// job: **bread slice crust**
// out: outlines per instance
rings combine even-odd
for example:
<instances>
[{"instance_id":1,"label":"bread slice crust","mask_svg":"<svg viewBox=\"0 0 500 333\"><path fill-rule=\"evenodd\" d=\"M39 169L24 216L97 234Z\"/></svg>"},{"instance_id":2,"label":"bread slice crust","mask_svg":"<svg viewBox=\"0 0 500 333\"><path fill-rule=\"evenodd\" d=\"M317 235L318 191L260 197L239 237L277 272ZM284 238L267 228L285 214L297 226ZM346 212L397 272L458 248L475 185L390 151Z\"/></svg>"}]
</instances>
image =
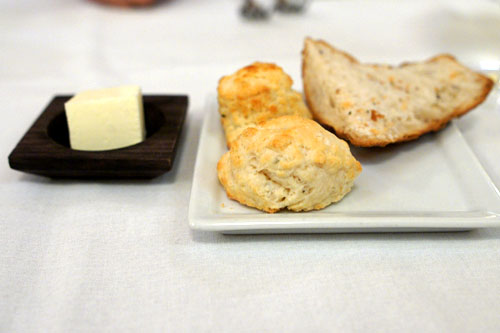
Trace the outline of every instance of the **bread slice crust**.
<instances>
[{"instance_id":1,"label":"bread slice crust","mask_svg":"<svg viewBox=\"0 0 500 333\"><path fill-rule=\"evenodd\" d=\"M335 48L322 40L314 40L306 37L304 48L302 52L302 74L305 99L316 120L323 124L333 128L337 135L348 140L351 144L362 147L383 146L394 143L414 140L426 133L440 130L452 119L462 115L473 109L484 101L493 87L493 81L484 75L472 71L459 63L452 55L446 54L437 55L424 62L407 62L397 66L373 64L362 64L350 54ZM389 136L379 135L362 135L350 127L339 124L339 117L331 114L338 111L320 104L314 89L326 89L314 82L318 73L314 73L312 66L311 53L318 47L324 48L346 60L351 66L362 66L381 71L415 66L421 64L429 64L442 62L453 63L471 77L479 87L478 92L474 94L473 98L453 107L452 110L446 110L441 117L434 118L408 131ZM371 110L371 118L374 125L377 121L377 117L383 117L385 111L374 106ZM329 92L324 92L318 95L326 96ZM368 127L371 125L368 119ZM377 132L374 127L372 131ZM335 103L334 99L330 104Z\"/></svg>"}]
</instances>

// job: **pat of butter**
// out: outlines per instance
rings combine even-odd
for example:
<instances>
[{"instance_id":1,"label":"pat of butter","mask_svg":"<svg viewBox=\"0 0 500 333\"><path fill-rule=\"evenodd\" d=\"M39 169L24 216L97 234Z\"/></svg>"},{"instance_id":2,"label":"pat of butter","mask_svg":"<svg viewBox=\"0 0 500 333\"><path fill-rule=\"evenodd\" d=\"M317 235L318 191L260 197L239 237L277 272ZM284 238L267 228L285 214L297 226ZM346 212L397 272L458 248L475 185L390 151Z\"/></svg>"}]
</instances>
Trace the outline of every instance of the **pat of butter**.
<instances>
[{"instance_id":1,"label":"pat of butter","mask_svg":"<svg viewBox=\"0 0 500 333\"><path fill-rule=\"evenodd\" d=\"M85 91L78 94L65 103L65 108L68 124L71 148L77 150L98 151L122 148L142 142L145 138L145 128L142 95L139 86L122 86L111 88Z\"/></svg>"}]
</instances>

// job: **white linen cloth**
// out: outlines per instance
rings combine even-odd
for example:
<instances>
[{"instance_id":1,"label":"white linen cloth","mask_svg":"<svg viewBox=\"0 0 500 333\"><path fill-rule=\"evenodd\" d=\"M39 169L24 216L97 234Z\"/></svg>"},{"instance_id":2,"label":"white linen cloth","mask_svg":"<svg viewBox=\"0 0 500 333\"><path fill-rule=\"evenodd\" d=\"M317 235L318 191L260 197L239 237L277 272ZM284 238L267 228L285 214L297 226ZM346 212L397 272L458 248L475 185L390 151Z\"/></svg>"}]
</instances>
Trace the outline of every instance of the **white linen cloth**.
<instances>
[{"instance_id":1,"label":"white linen cloth","mask_svg":"<svg viewBox=\"0 0 500 333\"><path fill-rule=\"evenodd\" d=\"M239 1L171 0L152 9L127 10L104 7L82 0L0 0L0 148L3 158L0 169L0 332L168 331L173 332L308 332L335 331L500 332L500 229L489 229L462 233L402 234L229 236L190 231L187 220L190 188L206 94L213 93L220 77L256 60L275 62L284 67L300 90L300 52L304 36L320 37L366 61L398 62L424 59L440 52L449 52L476 69L500 69L500 4L490 1L314 1L303 15L275 15L268 22L247 22L238 16ZM87 88L138 83L145 93L182 93L190 96L190 108L173 171L151 181L97 181L55 180L21 173L8 168L7 156L54 94L71 93ZM495 184L500 187L500 110L493 93L486 102L490 107L465 115L458 124Z\"/></svg>"}]
</instances>

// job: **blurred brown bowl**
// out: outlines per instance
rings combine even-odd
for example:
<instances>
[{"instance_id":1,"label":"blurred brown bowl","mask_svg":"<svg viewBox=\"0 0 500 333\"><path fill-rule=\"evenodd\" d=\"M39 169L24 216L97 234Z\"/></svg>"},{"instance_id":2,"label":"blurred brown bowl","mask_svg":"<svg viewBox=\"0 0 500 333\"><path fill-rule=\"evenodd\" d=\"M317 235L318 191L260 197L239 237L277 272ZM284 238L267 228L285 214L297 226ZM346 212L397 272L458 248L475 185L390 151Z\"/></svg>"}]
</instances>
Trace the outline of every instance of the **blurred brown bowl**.
<instances>
[{"instance_id":1,"label":"blurred brown bowl","mask_svg":"<svg viewBox=\"0 0 500 333\"><path fill-rule=\"evenodd\" d=\"M152 5L156 3L158 1L156 0L92 0L92 1L103 4L110 5L125 7L146 6Z\"/></svg>"}]
</instances>

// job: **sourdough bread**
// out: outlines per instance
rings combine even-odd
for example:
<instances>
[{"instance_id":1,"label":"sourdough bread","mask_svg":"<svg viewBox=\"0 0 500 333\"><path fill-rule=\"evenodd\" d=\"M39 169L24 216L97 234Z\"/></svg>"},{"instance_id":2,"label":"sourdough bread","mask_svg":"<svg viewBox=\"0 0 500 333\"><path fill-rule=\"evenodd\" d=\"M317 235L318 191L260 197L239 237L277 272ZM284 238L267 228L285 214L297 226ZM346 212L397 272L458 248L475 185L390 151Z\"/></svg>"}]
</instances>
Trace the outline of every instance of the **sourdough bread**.
<instances>
[{"instance_id":1,"label":"sourdough bread","mask_svg":"<svg viewBox=\"0 0 500 333\"><path fill-rule=\"evenodd\" d=\"M358 146L384 146L388 144L416 139L427 132L440 130L453 118L461 115L474 108L485 99L494 84L490 79L465 67L450 55L439 55L423 62L407 63L394 67L388 65L362 64L350 55L331 46L323 41L306 38L302 56L302 70L304 89L307 103L315 119L321 123L332 127L337 135Z\"/></svg>"}]
</instances>

